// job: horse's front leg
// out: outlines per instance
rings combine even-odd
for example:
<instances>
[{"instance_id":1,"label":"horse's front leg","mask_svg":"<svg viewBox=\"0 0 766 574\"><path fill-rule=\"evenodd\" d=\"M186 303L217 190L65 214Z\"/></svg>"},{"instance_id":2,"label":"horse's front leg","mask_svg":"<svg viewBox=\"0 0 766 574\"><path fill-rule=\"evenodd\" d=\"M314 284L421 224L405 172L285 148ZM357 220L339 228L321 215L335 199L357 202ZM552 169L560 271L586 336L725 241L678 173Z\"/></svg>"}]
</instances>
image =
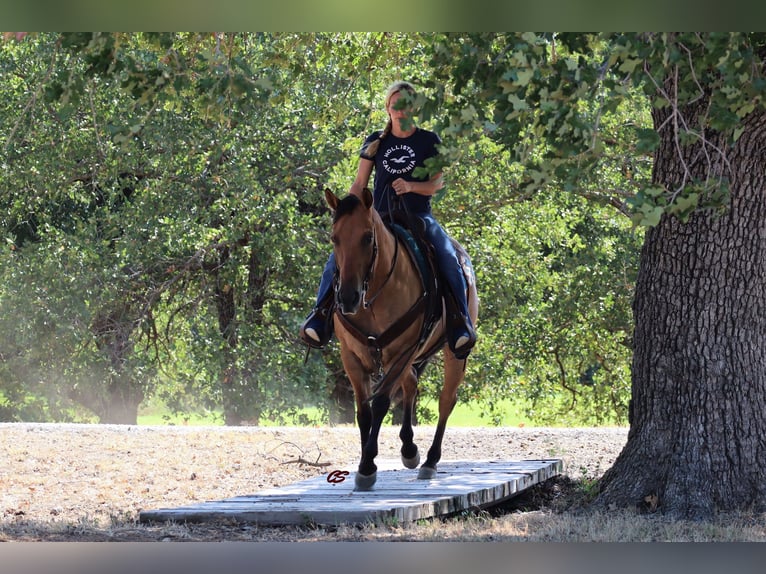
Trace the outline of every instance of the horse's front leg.
<instances>
[{"instance_id":1,"label":"horse's front leg","mask_svg":"<svg viewBox=\"0 0 766 574\"><path fill-rule=\"evenodd\" d=\"M406 374L403 375L401 383L403 399L402 397L403 415L402 426L399 435L402 442L401 453L401 458L403 465L407 468L413 469L417 467L420 462L420 456L417 445L414 442L413 421L415 405L415 401L417 394L417 374L414 367L411 367Z\"/></svg>"},{"instance_id":2,"label":"horse's front leg","mask_svg":"<svg viewBox=\"0 0 766 574\"><path fill-rule=\"evenodd\" d=\"M356 419L360 433L361 445L360 453L364 453L365 448L369 440L372 423L372 411L367 396L363 397L356 393Z\"/></svg>"},{"instance_id":3,"label":"horse's front leg","mask_svg":"<svg viewBox=\"0 0 766 574\"><path fill-rule=\"evenodd\" d=\"M372 427L373 427L373 410L369 401L370 393L370 374L356 355L346 348L341 347L341 357L345 371L353 389L356 407L356 418L359 430L361 443L360 447L361 459L356 481L364 484L370 482L370 478L359 478L361 472L363 477L374 473L375 469L374 464L370 467L369 447ZM375 484L374 474L370 484Z\"/></svg>"},{"instance_id":4,"label":"horse's front leg","mask_svg":"<svg viewBox=\"0 0 766 574\"><path fill-rule=\"evenodd\" d=\"M377 478L377 467L374 460L378 453L378 442L380 429L383 421L388 411L391 401L389 395L382 395L374 398L371 403L367 402L367 408L371 415L371 423L368 438L362 449L362 456L355 479L355 490L362 491L366 491L371 490L375 483Z\"/></svg>"}]
</instances>

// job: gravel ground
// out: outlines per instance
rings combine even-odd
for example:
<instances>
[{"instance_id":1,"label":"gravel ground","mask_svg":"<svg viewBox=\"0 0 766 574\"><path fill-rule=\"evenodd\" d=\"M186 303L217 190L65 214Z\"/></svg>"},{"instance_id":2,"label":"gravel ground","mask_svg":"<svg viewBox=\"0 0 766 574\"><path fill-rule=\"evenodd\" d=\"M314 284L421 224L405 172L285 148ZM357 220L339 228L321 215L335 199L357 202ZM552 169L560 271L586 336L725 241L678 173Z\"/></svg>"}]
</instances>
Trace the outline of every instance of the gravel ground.
<instances>
[{"instance_id":1,"label":"gravel ground","mask_svg":"<svg viewBox=\"0 0 766 574\"><path fill-rule=\"evenodd\" d=\"M359 456L358 431L352 426L309 428L281 427L147 427L131 426L5 423L0 424L0 540L159 540L190 537L189 530L178 531L170 525L155 527L136 524L139 511L169 507L248 494L337 470L355 471ZM562 458L566 475L574 479L598 477L611 466L627 440L627 428L570 429L548 428L454 428L447 429L443 452L443 460L503 460ZM399 460L399 427L384 427L381 434L379 460ZM415 438L423 454L428 449L434 428L430 426L415 427ZM208 529L196 539L230 539L236 537L222 529ZM280 533L265 532L261 535L280 539Z\"/></svg>"}]
</instances>

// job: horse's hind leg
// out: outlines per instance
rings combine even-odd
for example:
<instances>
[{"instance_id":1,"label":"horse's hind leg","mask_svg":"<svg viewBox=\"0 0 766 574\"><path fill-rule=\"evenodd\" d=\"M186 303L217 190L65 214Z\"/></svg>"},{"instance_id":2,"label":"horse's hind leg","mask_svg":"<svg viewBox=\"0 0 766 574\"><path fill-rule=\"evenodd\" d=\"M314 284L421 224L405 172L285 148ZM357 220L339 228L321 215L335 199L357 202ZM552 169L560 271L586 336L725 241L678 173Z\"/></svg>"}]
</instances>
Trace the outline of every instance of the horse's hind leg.
<instances>
[{"instance_id":1,"label":"horse's hind leg","mask_svg":"<svg viewBox=\"0 0 766 574\"><path fill-rule=\"evenodd\" d=\"M417 389L417 374L413 366L408 374L403 375L401 384L402 390L403 419L399 436L402 442L401 453L401 458L403 465L407 468L414 469L420 464L420 456L417 445L413 442L414 436L414 432L412 427Z\"/></svg>"},{"instance_id":2,"label":"horse's hind leg","mask_svg":"<svg viewBox=\"0 0 766 574\"><path fill-rule=\"evenodd\" d=\"M439 416L434 437L426 459L418 472L418 479L429 479L435 477L437 464L441 458L441 447L448 419L457 401L457 391L464 378L464 361L456 359L450 350L445 347L444 352L445 356L444 363L445 374L444 379L444 385L439 396Z\"/></svg>"}]
</instances>

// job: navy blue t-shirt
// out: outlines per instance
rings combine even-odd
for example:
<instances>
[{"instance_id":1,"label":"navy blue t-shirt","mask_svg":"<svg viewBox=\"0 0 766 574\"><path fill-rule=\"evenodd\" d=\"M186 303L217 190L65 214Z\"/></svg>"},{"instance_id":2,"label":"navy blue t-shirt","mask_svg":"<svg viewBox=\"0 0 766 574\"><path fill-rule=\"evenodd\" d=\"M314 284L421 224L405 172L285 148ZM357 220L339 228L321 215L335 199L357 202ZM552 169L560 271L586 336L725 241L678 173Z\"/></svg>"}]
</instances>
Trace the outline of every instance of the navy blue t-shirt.
<instances>
[{"instance_id":1,"label":"navy blue t-shirt","mask_svg":"<svg viewBox=\"0 0 766 574\"><path fill-rule=\"evenodd\" d=\"M388 212L396 206L396 194L391 185L394 180L402 178L408 181L426 181L428 177L415 178L412 173L416 167L424 167L425 160L438 154L436 146L442 142L436 133L418 127L413 134L405 138L400 138L390 134L381 141L374 157L375 167L373 194L375 208L382 213ZM415 214L427 214L431 212L431 197L413 193L407 193L399 197L404 203L403 209ZM366 138L359 156L366 159L365 151L369 143L377 139L382 131L377 131Z\"/></svg>"}]
</instances>

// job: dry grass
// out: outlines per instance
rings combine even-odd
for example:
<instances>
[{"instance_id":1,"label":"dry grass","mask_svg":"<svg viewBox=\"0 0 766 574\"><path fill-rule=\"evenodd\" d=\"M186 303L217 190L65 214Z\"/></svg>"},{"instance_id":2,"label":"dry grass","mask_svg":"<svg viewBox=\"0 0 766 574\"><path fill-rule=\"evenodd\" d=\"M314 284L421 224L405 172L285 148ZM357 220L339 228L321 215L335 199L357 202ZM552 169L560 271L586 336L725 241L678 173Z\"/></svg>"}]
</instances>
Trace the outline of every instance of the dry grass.
<instances>
[{"instance_id":1,"label":"dry grass","mask_svg":"<svg viewBox=\"0 0 766 574\"><path fill-rule=\"evenodd\" d=\"M568 473L535 487L490 512L468 513L441 520L428 520L410 524L371 524L366 526L265 528L257 525L226 522L199 524L138 524L139 511L248 494L326 473L328 468L354 470L358 453L358 432L352 427L317 428L133 427L86 425L0 424L0 451L4 462L0 469L0 540L17 541L335 541L545 541L550 542L617 541L766 541L766 522L761 515L722 516L710 523L686 523L621 511L607 514L588 512L584 505L591 493L595 480L613 462L624 444L627 429L525 429L507 428L449 429L445 445L445 459L485 459L562 458ZM398 428L387 427L381 435L380 458L398 458ZM427 448L433 429L419 426L415 433L422 449Z\"/></svg>"}]
</instances>

